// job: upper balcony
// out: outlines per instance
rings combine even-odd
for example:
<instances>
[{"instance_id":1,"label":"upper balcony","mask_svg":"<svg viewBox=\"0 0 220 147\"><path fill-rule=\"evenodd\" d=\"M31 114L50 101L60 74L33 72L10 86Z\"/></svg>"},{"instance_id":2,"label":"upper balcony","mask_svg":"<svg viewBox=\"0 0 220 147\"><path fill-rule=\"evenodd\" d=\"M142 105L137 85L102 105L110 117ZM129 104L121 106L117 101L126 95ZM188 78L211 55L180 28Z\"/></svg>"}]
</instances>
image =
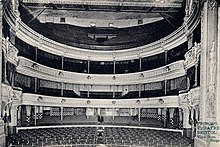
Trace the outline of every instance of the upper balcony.
<instances>
[{"instance_id":1,"label":"upper balcony","mask_svg":"<svg viewBox=\"0 0 220 147\"><path fill-rule=\"evenodd\" d=\"M165 36L158 40L153 42L146 45L142 45L140 46L123 50L108 51L98 50L89 50L71 46L57 42L46 37L36 32L28 26L15 15L14 11L9 6L4 9L4 17L7 22L13 31L14 29L17 37L38 48L50 53L62 55L65 57L68 57L78 59L86 59L96 60L98 59L102 61L111 60L114 58L116 60L120 59L121 60L131 59L133 58L150 56L166 51L164 50L169 50L187 41L187 35L193 32L199 22L199 9L197 4L193 10L190 16L186 19L184 24L175 31L169 35ZM94 44L93 47L97 47ZM102 49L106 49L103 46Z\"/></svg>"}]
</instances>

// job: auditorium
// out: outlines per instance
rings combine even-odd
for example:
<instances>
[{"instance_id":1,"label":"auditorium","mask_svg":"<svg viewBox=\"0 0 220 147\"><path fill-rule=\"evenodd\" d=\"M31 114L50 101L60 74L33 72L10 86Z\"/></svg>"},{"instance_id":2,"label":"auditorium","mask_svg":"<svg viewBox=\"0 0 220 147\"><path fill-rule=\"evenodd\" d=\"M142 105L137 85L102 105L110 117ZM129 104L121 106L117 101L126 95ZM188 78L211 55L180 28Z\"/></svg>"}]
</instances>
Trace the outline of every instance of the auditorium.
<instances>
[{"instance_id":1,"label":"auditorium","mask_svg":"<svg viewBox=\"0 0 220 147\"><path fill-rule=\"evenodd\" d=\"M0 119L0 147L220 147L220 0L215 0L0 0Z\"/></svg>"}]
</instances>

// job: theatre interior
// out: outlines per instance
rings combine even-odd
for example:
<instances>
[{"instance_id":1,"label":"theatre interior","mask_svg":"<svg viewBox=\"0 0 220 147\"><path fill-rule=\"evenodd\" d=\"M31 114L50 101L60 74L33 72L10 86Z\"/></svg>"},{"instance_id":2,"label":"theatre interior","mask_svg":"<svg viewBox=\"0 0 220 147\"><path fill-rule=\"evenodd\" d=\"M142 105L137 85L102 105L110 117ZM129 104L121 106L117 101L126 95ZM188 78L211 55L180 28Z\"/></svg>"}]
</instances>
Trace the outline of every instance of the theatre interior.
<instances>
[{"instance_id":1,"label":"theatre interior","mask_svg":"<svg viewBox=\"0 0 220 147\"><path fill-rule=\"evenodd\" d=\"M220 2L216 0L0 0L0 114L0 147L10 147L220 147Z\"/></svg>"}]
</instances>

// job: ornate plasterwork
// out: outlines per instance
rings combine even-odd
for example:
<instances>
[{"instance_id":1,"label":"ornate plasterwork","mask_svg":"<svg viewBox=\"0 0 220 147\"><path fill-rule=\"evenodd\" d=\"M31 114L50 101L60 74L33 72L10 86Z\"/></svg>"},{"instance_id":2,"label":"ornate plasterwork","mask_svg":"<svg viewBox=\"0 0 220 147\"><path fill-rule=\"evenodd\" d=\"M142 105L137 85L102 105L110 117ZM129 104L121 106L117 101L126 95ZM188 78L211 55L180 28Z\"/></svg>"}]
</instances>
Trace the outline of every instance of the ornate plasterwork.
<instances>
[{"instance_id":1,"label":"ornate plasterwork","mask_svg":"<svg viewBox=\"0 0 220 147\"><path fill-rule=\"evenodd\" d=\"M189 91L188 92L179 94L179 104L180 106L195 107L198 105L199 105L200 101L200 87L199 87L192 89Z\"/></svg>"},{"instance_id":2,"label":"ornate plasterwork","mask_svg":"<svg viewBox=\"0 0 220 147\"><path fill-rule=\"evenodd\" d=\"M2 89L2 100L5 102L10 102L8 101L19 103L21 102L22 93L22 89L18 88L14 88L14 90L11 86L4 84L1 85Z\"/></svg>"},{"instance_id":3,"label":"ornate plasterwork","mask_svg":"<svg viewBox=\"0 0 220 147\"><path fill-rule=\"evenodd\" d=\"M17 49L10 43L9 38L3 38L3 45L4 55L7 61L8 61L16 66L18 65L18 49Z\"/></svg>"},{"instance_id":4,"label":"ornate plasterwork","mask_svg":"<svg viewBox=\"0 0 220 147\"><path fill-rule=\"evenodd\" d=\"M199 43L200 44L195 43L193 47L185 54L185 59L184 63L185 69L188 69L196 64L198 64L199 61L199 57L201 52L201 44Z\"/></svg>"}]
</instances>

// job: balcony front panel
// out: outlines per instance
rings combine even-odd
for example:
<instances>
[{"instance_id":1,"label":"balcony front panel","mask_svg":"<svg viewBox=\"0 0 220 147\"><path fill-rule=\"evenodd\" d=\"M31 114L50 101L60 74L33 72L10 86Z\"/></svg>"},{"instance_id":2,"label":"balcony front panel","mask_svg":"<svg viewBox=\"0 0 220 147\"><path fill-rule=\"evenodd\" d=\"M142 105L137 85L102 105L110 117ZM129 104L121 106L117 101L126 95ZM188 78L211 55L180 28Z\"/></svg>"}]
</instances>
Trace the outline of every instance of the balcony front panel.
<instances>
[{"instance_id":1,"label":"balcony front panel","mask_svg":"<svg viewBox=\"0 0 220 147\"><path fill-rule=\"evenodd\" d=\"M61 81L69 83L84 84L95 84L116 85L134 84L143 83L147 83L151 82L162 81L165 79L171 79L183 76L186 74L183 63L184 62L183 60L175 62L166 66L162 67L152 70L142 72L125 74L107 74L103 75L97 74L86 74L71 72L64 71L51 68L41 65L30 60L22 57L19 57L20 62L17 68L17 72L20 73L27 75L44 79L53 81L57 81L59 82Z\"/></svg>"},{"instance_id":2,"label":"balcony front panel","mask_svg":"<svg viewBox=\"0 0 220 147\"><path fill-rule=\"evenodd\" d=\"M179 107L179 101L178 96L169 96L147 99L149 98L135 99L126 99L128 100L120 99L115 100L107 99L96 99L78 98L70 99L68 98L39 95L33 94L23 93L22 100L22 105L33 105L46 106L61 107L59 106L68 107L86 107L107 108L155 108L162 107L160 108L169 107Z\"/></svg>"}]
</instances>

